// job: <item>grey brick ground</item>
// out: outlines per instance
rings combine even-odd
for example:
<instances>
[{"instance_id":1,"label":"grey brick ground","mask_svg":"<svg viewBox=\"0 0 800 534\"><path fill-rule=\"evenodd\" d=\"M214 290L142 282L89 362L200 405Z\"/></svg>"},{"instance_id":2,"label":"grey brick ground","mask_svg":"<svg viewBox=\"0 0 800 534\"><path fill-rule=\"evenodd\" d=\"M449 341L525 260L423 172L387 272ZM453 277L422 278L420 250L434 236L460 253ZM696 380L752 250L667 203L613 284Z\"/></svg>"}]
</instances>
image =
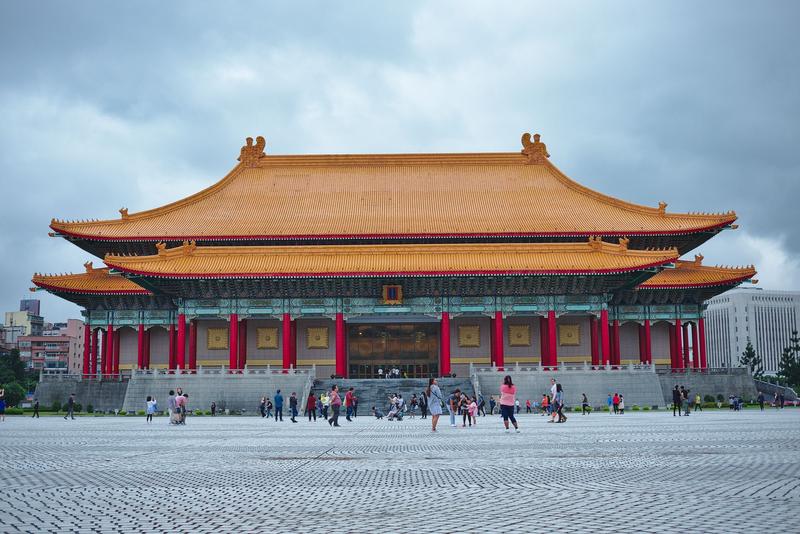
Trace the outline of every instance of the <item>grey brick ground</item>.
<instances>
[{"instance_id":1,"label":"grey brick ground","mask_svg":"<svg viewBox=\"0 0 800 534\"><path fill-rule=\"evenodd\" d=\"M498 418L481 418L476 429L449 428L445 419L440 433L431 435L427 421L379 422L363 416L337 430L322 422L277 423L256 418L190 418L186 427L169 427L164 417L147 426L143 418L80 418L75 421L10 417L0 425L0 532L331 532L522 532L798 532L800 528L800 409L768 412L708 412L679 419L665 413L633 413L618 417L598 413L584 417L574 413L565 425L546 424L540 416L521 416L522 434L504 434Z\"/></svg>"}]
</instances>

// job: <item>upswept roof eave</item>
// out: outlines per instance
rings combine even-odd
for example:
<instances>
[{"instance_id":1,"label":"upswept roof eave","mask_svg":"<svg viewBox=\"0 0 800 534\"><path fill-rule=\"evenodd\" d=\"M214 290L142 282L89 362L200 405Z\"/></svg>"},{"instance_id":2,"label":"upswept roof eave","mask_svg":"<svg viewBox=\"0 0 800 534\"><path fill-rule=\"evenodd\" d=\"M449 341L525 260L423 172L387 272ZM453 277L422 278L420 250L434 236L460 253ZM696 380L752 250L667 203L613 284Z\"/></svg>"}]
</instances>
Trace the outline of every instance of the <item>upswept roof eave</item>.
<instances>
[{"instance_id":1,"label":"upswept roof eave","mask_svg":"<svg viewBox=\"0 0 800 534\"><path fill-rule=\"evenodd\" d=\"M676 268L662 271L641 284L636 288L641 290L676 289L688 289L734 285L738 285L756 276L757 272L754 266L735 267L719 266L706 266L701 264L702 256L697 256L695 261L680 260L676 262Z\"/></svg>"},{"instance_id":2,"label":"upswept roof eave","mask_svg":"<svg viewBox=\"0 0 800 534\"><path fill-rule=\"evenodd\" d=\"M36 273L31 280L36 287L47 291L80 295L152 295L150 291L139 286L134 282L121 276L110 274L107 268L90 270L85 273L73 273L57 275L48 275ZM110 287L111 285L128 287Z\"/></svg>"}]
</instances>

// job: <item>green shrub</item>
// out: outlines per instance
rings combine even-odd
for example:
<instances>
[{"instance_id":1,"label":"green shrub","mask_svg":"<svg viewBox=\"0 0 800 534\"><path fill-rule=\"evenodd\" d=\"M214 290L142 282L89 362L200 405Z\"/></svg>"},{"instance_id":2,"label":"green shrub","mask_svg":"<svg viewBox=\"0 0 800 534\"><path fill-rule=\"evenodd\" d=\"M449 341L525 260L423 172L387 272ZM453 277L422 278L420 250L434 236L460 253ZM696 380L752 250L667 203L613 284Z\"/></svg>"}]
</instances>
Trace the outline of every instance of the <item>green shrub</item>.
<instances>
[{"instance_id":1,"label":"green shrub","mask_svg":"<svg viewBox=\"0 0 800 534\"><path fill-rule=\"evenodd\" d=\"M643 411L649 411L652 409L648 406L644 406L643 409Z\"/></svg>"},{"instance_id":2,"label":"green shrub","mask_svg":"<svg viewBox=\"0 0 800 534\"><path fill-rule=\"evenodd\" d=\"M716 397L717 402L721 402L720 403L725 401L725 397L721 394L718 394Z\"/></svg>"},{"instance_id":3,"label":"green shrub","mask_svg":"<svg viewBox=\"0 0 800 534\"><path fill-rule=\"evenodd\" d=\"M58 412L61 410L61 402L57 400L53 402L52 407L52 411L57 413Z\"/></svg>"},{"instance_id":4,"label":"green shrub","mask_svg":"<svg viewBox=\"0 0 800 534\"><path fill-rule=\"evenodd\" d=\"M88 404L86 409L87 413L93 413L94 411L94 409L92 404Z\"/></svg>"},{"instance_id":5,"label":"green shrub","mask_svg":"<svg viewBox=\"0 0 800 534\"><path fill-rule=\"evenodd\" d=\"M124 410L122 410L118 412L119 417L120 416L127 416L128 414L128 412Z\"/></svg>"},{"instance_id":6,"label":"green shrub","mask_svg":"<svg viewBox=\"0 0 800 534\"><path fill-rule=\"evenodd\" d=\"M79 413L77 412L82 412L82 404L78 403L75 403L74 408L74 412Z\"/></svg>"},{"instance_id":7,"label":"green shrub","mask_svg":"<svg viewBox=\"0 0 800 534\"><path fill-rule=\"evenodd\" d=\"M11 382L0 386L4 388L5 392L5 402L7 407L16 407L21 401L25 399L26 393L25 389L17 382Z\"/></svg>"},{"instance_id":8,"label":"green shrub","mask_svg":"<svg viewBox=\"0 0 800 534\"><path fill-rule=\"evenodd\" d=\"M195 410L197 411L192 411L192 415L200 416L204 416L205 414L203 410Z\"/></svg>"},{"instance_id":9,"label":"green shrub","mask_svg":"<svg viewBox=\"0 0 800 534\"><path fill-rule=\"evenodd\" d=\"M137 412L136 410L136 415L143 416L146 414L144 410L138 410Z\"/></svg>"},{"instance_id":10,"label":"green shrub","mask_svg":"<svg viewBox=\"0 0 800 534\"><path fill-rule=\"evenodd\" d=\"M713 395L708 394L704 396L703 401L706 403L714 403L715 401Z\"/></svg>"},{"instance_id":11,"label":"green shrub","mask_svg":"<svg viewBox=\"0 0 800 534\"><path fill-rule=\"evenodd\" d=\"M607 406L604 406L603 409L604 412L609 412L610 410L611 409Z\"/></svg>"},{"instance_id":12,"label":"green shrub","mask_svg":"<svg viewBox=\"0 0 800 534\"><path fill-rule=\"evenodd\" d=\"M637 405L633 405L632 410L633 411L640 411L640 407Z\"/></svg>"},{"instance_id":13,"label":"green shrub","mask_svg":"<svg viewBox=\"0 0 800 534\"><path fill-rule=\"evenodd\" d=\"M581 412L581 407L576 406L574 407L573 407L572 411L575 412Z\"/></svg>"},{"instance_id":14,"label":"green shrub","mask_svg":"<svg viewBox=\"0 0 800 534\"><path fill-rule=\"evenodd\" d=\"M7 415L23 415L25 411L21 408L10 407L12 408L6 408L5 413Z\"/></svg>"}]
</instances>

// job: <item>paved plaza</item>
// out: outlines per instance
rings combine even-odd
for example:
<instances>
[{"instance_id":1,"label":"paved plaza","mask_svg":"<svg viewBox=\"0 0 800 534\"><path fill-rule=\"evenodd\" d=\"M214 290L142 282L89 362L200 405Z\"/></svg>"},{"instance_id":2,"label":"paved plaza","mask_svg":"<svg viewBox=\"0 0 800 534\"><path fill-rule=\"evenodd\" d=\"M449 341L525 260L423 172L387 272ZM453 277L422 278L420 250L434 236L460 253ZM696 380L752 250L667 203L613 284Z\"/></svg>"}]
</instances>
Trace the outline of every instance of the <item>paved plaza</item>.
<instances>
[{"instance_id":1,"label":"paved plaza","mask_svg":"<svg viewBox=\"0 0 800 534\"><path fill-rule=\"evenodd\" d=\"M189 417L186 427L169 427L164 416L147 425L143 418L84 417L68 422L59 417L28 418L10 417L0 425L0 532L285 532L289 533L390 532L721 532L798 532L800 521L800 409L765 412L711 411L677 419L664 412L650 413L571 415L566 425L548 424L539 416L521 416L521 434L505 434L497 417L480 418L476 429L450 428L444 418L440 433L431 434L428 421L385 422L363 416L337 430L322 422L277 423L253 417Z\"/></svg>"}]
</instances>

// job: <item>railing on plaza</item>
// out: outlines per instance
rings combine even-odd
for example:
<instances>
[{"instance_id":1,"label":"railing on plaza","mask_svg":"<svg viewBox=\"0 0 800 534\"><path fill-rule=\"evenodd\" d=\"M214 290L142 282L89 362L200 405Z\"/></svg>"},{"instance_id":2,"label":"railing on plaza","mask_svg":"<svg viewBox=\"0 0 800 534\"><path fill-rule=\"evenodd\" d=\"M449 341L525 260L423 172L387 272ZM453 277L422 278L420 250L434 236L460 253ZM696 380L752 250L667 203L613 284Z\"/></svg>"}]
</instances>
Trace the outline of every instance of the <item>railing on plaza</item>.
<instances>
[{"instance_id":1,"label":"railing on plaza","mask_svg":"<svg viewBox=\"0 0 800 534\"><path fill-rule=\"evenodd\" d=\"M40 369L39 382L49 381L67 381L65 380L119 382L128 380L132 377L178 375L200 375L204 376L211 375L241 376L264 375L306 375L312 380L316 373L315 365L309 368L289 368L273 367L268 365L264 367L245 367L241 369L231 369L226 366L210 367L199 366L195 369L136 369L123 371L118 373L104 374L89 374L69 373L67 369Z\"/></svg>"},{"instance_id":2,"label":"railing on plaza","mask_svg":"<svg viewBox=\"0 0 800 534\"><path fill-rule=\"evenodd\" d=\"M693 374L716 375L746 376L750 374L748 368L736 367L721 367L717 368L657 368L656 371L659 374L681 374L688 375Z\"/></svg>"},{"instance_id":3,"label":"railing on plaza","mask_svg":"<svg viewBox=\"0 0 800 534\"><path fill-rule=\"evenodd\" d=\"M585 363L577 365L573 364L566 364L554 366L532 365L521 365L516 363L512 365L484 367L480 367L470 364L470 377L474 376L477 372L529 372L533 373L552 372L556 371L560 373L567 372L603 371L616 372L620 371L644 373L652 373L656 372L656 368L654 364L637 364L613 365L592 365Z\"/></svg>"}]
</instances>

